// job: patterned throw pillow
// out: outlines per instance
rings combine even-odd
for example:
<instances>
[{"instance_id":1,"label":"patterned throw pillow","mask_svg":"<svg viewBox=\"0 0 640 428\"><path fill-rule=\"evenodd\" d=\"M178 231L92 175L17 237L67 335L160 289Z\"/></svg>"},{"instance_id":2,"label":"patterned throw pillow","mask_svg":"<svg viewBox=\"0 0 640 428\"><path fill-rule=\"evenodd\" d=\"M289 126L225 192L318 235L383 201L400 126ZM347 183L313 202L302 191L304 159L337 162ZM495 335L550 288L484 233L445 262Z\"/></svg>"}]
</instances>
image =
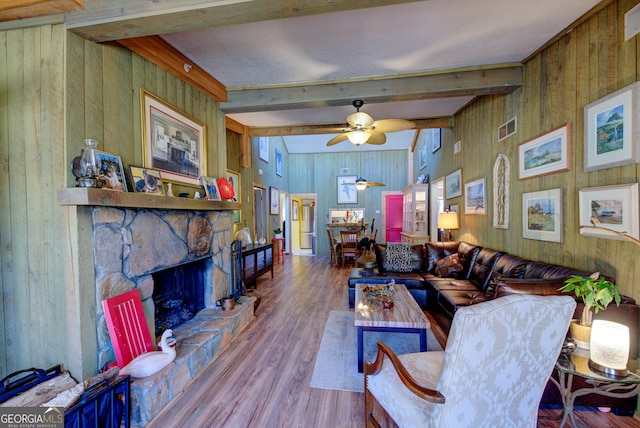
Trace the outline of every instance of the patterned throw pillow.
<instances>
[{"instance_id":1,"label":"patterned throw pillow","mask_svg":"<svg viewBox=\"0 0 640 428\"><path fill-rule=\"evenodd\" d=\"M395 272L412 272L412 257L411 244L407 243L387 243L385 270Z\"/></svg>"},{"instance_id":2,"label":"patterned throw pillow","mask_svg":"<svg viewBox=\"0 0 640 428\"><path fill-rule=\"evenodd\" d=\"M456 276L457 272L463 270L463 266L460 262L458 254L454 253L436 262L436 274L441 277L447 278Z\"/></svg>"}]
</instances>

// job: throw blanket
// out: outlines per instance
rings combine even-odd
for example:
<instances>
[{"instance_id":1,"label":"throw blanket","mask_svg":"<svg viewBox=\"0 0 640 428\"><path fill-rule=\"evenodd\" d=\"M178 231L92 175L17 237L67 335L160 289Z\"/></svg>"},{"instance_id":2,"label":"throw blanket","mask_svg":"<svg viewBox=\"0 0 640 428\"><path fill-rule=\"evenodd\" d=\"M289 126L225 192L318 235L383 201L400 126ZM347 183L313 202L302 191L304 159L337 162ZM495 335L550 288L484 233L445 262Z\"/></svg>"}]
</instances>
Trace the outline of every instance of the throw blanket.
<instances>
[{"instance_id":1,"label":"throw blanket","mask_svg":"<svg viewBox=\"0 0 640 428\"><path fill-rule=\"evenodd\" d=\"M386 263L384 267L386 271L405 272L412 272L412 259L411 244L407 243L387 243L386 250Z\"/></svg>"}]
</instances>

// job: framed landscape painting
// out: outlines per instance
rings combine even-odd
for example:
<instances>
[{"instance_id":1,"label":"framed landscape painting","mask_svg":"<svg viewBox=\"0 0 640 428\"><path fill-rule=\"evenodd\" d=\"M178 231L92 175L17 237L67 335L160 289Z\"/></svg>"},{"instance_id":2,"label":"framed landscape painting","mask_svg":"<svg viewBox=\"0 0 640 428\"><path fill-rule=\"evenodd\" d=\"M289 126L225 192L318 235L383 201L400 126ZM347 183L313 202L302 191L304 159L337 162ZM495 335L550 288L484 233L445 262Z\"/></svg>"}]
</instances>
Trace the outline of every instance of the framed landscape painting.
<instances>
[{"instance_id":1,"label":"framed landscape painting","mask_svg":"<svg viewBox=\"0 0 640 428\"><path fill-rule=\"evenodd\" d=\"M640 162L640 152L639 148L640 138L639 125L635 119L640 112L639 98L640 82L636 82L599 100L587 105L584 110L585 133L584 168L585 172L615 167Z\"/></svg>"},{"instance_id":2,"label":"framed landscape painting","mask_svg":"<svg viewBox=\"0 0 640 428\"><path fill-rule=\"evenodd\" d=\"M592 217L597 225L615 232L624 232L635 239L639 239L638 188L638 183L587 188L579 190L580 226L590 226ZM603 231L580 227L580 235L610 239L625 240L621 236Z\"/></svg>"},{"instance_id":3,"label":"framed landscape painting","mask_svg":"<svg viewBox=\"0 0 640 428\"><path fill-rule=\"evenodd\" d=\"M521 180L569 170L570 166L570 135L571 131L570 122L523 143L518 146L518 178Z\"/></svg>"},{"instance_id":4,"label":"framed landscape painting","mask_svg":"<svg viewBox=\"0 0 640 428\"><path fill-rule=\"evenodd\" d=\"M484 178L465 184L465 215L486 215L486 199L485 178Z\"/></svg>"},{"instance_id":5,"label":"framed landscape painting","mask_svg":"<svg viewBox=\"0 0 640 428\"><path fill-rule=\"evenodd\" d=\"M523 238L538 240L562 243L562 188L548 190L526 193L523 194Z\"/></svg>"},{"instance_id":6,"label":"framed landscape painting","mask_svg":"<svg viewBox=\"0 0 640 428\"><path fill-rule=\"evenodd\" d=\"M446 176L445 181L445 191L446 189L445 195L446 199L458 197L462 195L461 173L461 169L459 169Z\"/></svg>"},{"instance_id":7,"label":"framed landscape painting","mask_svg":"<svg viewBox=\"0 0 640 428\"><path fill-rule=\"evenodd\" d=\"M162 180L200 187L200 176L207 176L205 164L206 154L205 150L206 128L204 124L160 99L147 91L141 90L144 168L159 170Z\"/></svg>"}]
</instances>

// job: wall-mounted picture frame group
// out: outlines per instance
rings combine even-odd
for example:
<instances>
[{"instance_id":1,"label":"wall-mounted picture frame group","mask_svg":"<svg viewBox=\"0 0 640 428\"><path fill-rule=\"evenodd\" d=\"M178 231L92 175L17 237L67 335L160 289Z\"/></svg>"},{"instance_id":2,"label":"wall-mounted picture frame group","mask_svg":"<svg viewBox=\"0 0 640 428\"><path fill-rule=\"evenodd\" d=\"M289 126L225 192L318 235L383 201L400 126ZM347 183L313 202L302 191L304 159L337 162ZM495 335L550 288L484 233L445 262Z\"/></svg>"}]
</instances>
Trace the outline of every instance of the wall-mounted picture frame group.
<instances>
[{"instance_id":1,"label":"wall-mounted picture frame group","mask_svg":"<svg viewBox=\"0 0 640 428\"><path fill-rule=\"evenodd\" d=\"M615 167L640 162L640 124L636 123L635 117L640 113L640 82L636 82L585 106L584 111L585 134L584 165L585 172Z\"/></svg>"},{"instance_id":2,"label":"wall-mounted picture frame group","mask_svg":"<svg viewBox=\"0 0 640 428\"><path fill-rule=\"evenodd\" d=\"M486 182L485 177L465 184L465 215L486 215Z\"/></svg>"},{"instance_id":3,"label":"wall-mounted picture frame group","mask_svg":"<svg viewBox=\"0 0 640 428\"><path fill-rule=\"evenodd\" d=\"M276 167L275 165L276 171L276 175L280 176L281 177L283 176L283 172L282 170L283 166L282 164L283 160L282 157L282 153L279 149L275 149Z\"/></svg>"},{"instance_id":4,"label":"wall-mounted picture frame group","mask_svg":"<svg viewBox=\"0 0 640 428\"><path fill-rule=\"evenodd\" d=\"M270 214L274 215L278 215L280 212L280 190L274 187L270 187Z\"/></svg>"},{"instance_id":5,"label":"wall-mounted picture frame group","mask_svg":"<svg viewBox=\"0 0 640 428\"><path fill-rule=\"evenodd\" d=\"M445 198L449 199L461 196L462 194L462 188L461 169L459 169L446 176L445 181Z\"/></svg>"},{"instance_id":6,"label":"wall-mounted picture frame group","mask_svg":"<svg viewBox=\"0 0 640 428\"><path fill-rule=\"evenodd\" d=\"M523 233L524 238L544 241L562 243L562 189L558 188L554 189L527 193L523 193L522 197Z\"/></svg>"},{"instance_id":7,"label":"wall-mounted picture frame group","mask_svg":"<svg viewBox=\"0 0 640 428\"><path fill-rule=\"evenodd\" d=\"M519 144L518 149L518 178L522 180L570 170L570 162L571 149L570 144L571 126L569 122L565 124L549 131L523 143Z\"/></svg>"},{"instance_id":8,"label":"wall-mounted picture frame group","mask_svg":"<svg viewBox=\"0 0 640 428\"><path fill-rule=\"evenodd\" d=\"M121 157L108 153L96 150L94 150L95 158L96 162L99 166L99 178L104 181L103 189L127 192L127 186Z\"/></svg>"},{"instance_id":9,"label":"wall-mounted picture frame group","mask_svg":"<svg viewBox=\"0 0 640 428\"><path fill-rule=\"evenodd\" d=\"M625 184L579 189L579 217L581 226L590 226L592 216L599 226L617 232L624 232L635 239L639 239L638 188L638 183ZM595 229L580 228L580 234L586 236L618 240L624 240L623 237Z\"/></svg>"},{"instance_id":10,"label":"wall-mounted picture frame group","mask_svg":"<svg viewBox=\"0 0 640 428\"><path fill-rule=\"evenodd\" d=\"M350 175L346 176L337 176L337 204L358 204L358 192L355 186L355 183L358 177L354 175Z\"/></svg>"},{"instance_id":11,"label":"wall-mounted picture frame group","mask_svg":"<svg viewBox=\"0 0 640 428\"><path fill-rule=\"evenodd\" d=\"M206 165L206 127L203 123L181 111L142 88L141 93L144 168L158 170L163 180L196 187L200 187L200 176L207 176Z\"/></svg>"},{"instance_id":12,"label":"wall-mounted picture frame group","mask_svg":"<svg viewBox=\"0 0 640 428\"><path fill-rule=\"evenodd\" d=\"M164 196L165 194L163 183L160 172L153 170L130 165L131 181L135 192L145 193L155 195Z\"/></svg>"}]
</instances>

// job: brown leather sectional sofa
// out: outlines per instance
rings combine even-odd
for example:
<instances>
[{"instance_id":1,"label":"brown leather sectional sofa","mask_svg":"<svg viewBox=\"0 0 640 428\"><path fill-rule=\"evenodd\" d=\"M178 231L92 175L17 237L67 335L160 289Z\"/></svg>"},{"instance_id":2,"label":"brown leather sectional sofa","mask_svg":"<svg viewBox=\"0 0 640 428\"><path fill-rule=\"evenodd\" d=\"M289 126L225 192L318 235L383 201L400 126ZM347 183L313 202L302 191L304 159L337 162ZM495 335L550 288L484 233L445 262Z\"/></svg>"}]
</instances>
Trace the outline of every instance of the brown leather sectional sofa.
<instances>
[{"instance_id":1,"label":"brown leather sectional sofa","mask_svg":"<svg viewBox=\"0 0 640 428\"><path fill-rule=\"evenodd\" d=\"M373 275L365 276L361 269L352 269L349 281L349 292L350 308L354 303L354 288L356 283L384 283L394 279L396 283L404 283L421 308L428 310L445 332L449 331L452 320L458 308L516 293L546 295L563 294L557 289L564 285L564 280L574 275L590 275L591 273L568 267L524 259L510 254L461 241L418 244L411 246L411 272L398 272L387 262L385 244L375 244L375 250L378 267ZM621 322L630 327L632 358L638 358L638 336L640 320L640 309L631 298L625 296L619 308L614 303L594 317ZM636 398L617 399L591 394L578 398L574 404L615 408L624 414L632 414L636 407ZM460 261L459 271L450 277L438 276L438 262L455 253ZM549 382L542 399L542 404L561 404L561 399L555 385ZM574 378L574 389L589 386L580 378ZM578 318L583 306L579 303L574 317Z\"/></svg>"}]
</instances>

